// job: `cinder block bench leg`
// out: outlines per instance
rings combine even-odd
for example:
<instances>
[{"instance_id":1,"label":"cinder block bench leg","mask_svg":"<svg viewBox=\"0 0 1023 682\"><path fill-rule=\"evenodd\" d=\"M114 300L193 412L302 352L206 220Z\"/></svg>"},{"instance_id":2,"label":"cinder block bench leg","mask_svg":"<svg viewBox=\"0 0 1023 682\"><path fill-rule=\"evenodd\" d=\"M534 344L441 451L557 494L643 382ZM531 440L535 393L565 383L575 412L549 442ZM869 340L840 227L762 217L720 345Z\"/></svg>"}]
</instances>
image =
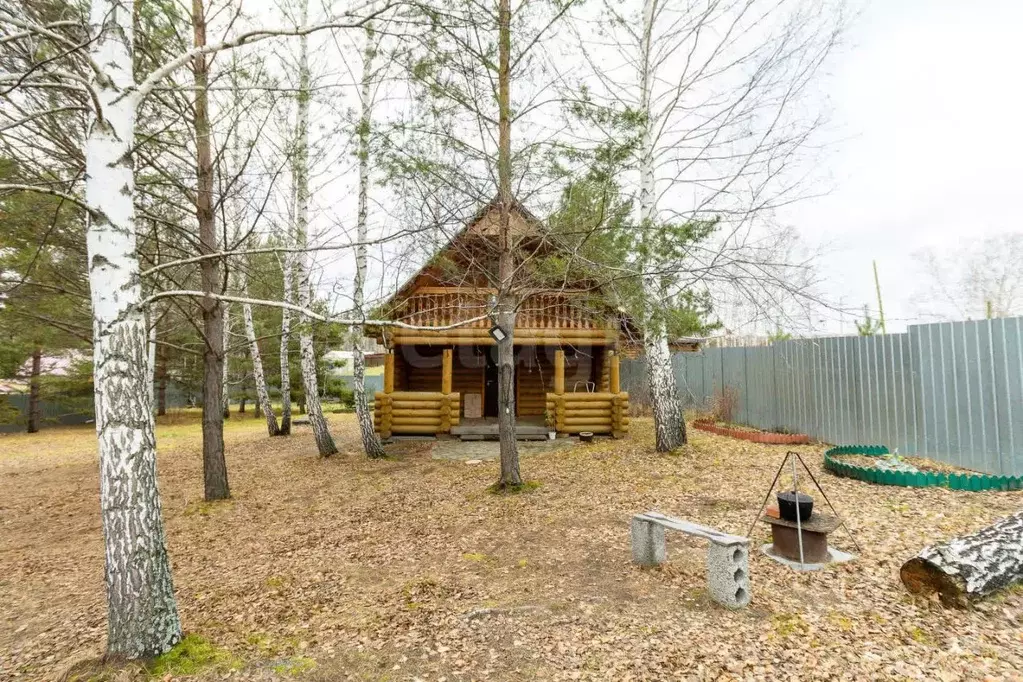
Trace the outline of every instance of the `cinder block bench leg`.
<instances>
[{"instance_id":1,"label":"cinder block bench leg","mask_svg":"<svg viewBox=\"0 0 1023 682\"><path fill-rule=\"evenodd\" d=\"M645 566L654 566L662 564L666 559L665 529L661 525L636 516L631 520L631 541L633 562Z\"/></svg>"},{"instance_id":2,"label":"cinder block bench leg","mask_svg":"<svg viewBox=\"0 0 1023 682\"><path fill-rule=\"evenodd\" d=\"M710 596L718 603L728 608L736 609L746 607L751 600L749 575L749 560L748 547L741 545L719 545L711 543L708 550L707 561L707 576Z\"/></svg>"}]
</instances>

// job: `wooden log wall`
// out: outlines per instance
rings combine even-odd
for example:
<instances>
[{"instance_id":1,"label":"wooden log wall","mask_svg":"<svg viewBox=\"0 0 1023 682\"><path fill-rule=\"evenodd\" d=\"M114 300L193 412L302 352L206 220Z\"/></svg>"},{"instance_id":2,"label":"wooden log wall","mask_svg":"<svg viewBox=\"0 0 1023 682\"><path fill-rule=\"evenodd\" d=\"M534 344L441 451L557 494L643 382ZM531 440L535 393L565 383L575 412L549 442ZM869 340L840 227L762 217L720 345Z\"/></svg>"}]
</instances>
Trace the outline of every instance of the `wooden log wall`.
<instances>
[{"instance_id":1,"label":"wooden log wall","mask_svg":"<svg viewBox=\"0 0 1023 682\"><path fill-rule=\"evenodd\" d=\"M546 407L555 417L555 428L559 433L576 434L585 431L601 434L610 434L616 437L622 436L629 431L628 402L628 393L601 393L548 393Z\"/></svg>"},{"instance_id":2,"label":"wooden log wall","mask_svg":"<svg viewBox=\"0 0 1023 682\"><path fill-rule=\"evenodd\" d=\"M460 424L460 393L396 391L391 393L379 392L375 393L374 426L382 438L388 438L394 435L421 435L450 433L451 427Z\"/></svg>"}]
</instances>

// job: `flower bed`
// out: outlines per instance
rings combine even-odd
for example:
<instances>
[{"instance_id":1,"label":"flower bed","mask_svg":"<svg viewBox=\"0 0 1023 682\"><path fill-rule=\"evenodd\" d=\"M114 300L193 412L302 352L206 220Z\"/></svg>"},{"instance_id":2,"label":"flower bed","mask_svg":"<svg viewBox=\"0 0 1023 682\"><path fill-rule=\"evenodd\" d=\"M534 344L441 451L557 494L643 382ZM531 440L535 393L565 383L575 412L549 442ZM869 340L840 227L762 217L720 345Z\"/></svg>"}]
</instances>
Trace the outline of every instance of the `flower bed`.
<instances>
[{"instance_id":1,"label":"flower bed","mask_svg":"<svg viewBox=\"0 0 1023 682\"><path fill-rule=\"evenodd\" d=\"M974 472L955 472L931 470L908 471L891 468L883 468L877 465L868 467L842 461L842 456L852 456L877 458L880 465L890 453L886 446L851 445L832 448L826 451L824 458L824 468L837 475L878 484L911 487L946 487L951 489L976 491L993 490L1023 490L1023 477L997 476Z\"/></svg>"},{"instance_id":2,"label":"flower bed","mask_svg":"<svg viewBox=\"0 0 1023 682\"><path fill-rule=\"evenodd\" d=\"M692 423L694 428L715 434L763 444L783 444L787 445L808 444L811 439L805 434L787 434L763 431L748 427L721 426L711 420L697 420Z\"/></svg>"}]
</instances>

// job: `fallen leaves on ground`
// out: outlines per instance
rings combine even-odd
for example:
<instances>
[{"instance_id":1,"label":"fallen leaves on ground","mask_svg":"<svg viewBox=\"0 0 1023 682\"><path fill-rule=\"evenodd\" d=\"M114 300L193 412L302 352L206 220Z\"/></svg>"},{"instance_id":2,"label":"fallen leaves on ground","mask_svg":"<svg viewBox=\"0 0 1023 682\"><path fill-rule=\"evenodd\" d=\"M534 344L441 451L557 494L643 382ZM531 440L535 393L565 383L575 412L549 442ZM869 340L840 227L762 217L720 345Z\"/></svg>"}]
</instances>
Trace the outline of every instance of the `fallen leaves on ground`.
<instances>
[{"instance_id":1,"label":"fallen leaves on ground","mask_svg":"<svg viewBox=\"0 0 1023 682\"><path fill-rule=\"evenodd\" d=\"M651 421L635 418L633 437L522 457L522 476L541 485L525 494L499 496L485 492L498 476L498 464L431 460L428 442L388 446L393 458L372 462L361 455L353 417L330 415L342 455L320 460L307 426L287 438L268 439L256 420L232 418L226 430L232 501L203 504L199 426L184 420L158 429L160 486L183 626L244 662L240 671L206 670L186 679L433 680L830 680L834 679L1023 680L1023 591L1008 591L969 611L948 611L932 600L909 596L899 581L898 568L925 545L981 527L1022 507L1023 494L884 487L832 476L820 470L824 446L797 447L863 547L857 561L801 575L751 551L752 604L734 613L716 606L707 595L702 541L669 533L669 562L660 569L643 570L630 563L629 520L634 513L655 510L745 535L786 450L691 431L691 444L670 456L653 453ZM0 439L0 679L54 680L75 661L103 653L106 616L94 433L71 428ZM848 538L838 531L831 544L855 552ZM754 547L767 541L767 529L757 524Z\"/></svg>"}]
</instances>

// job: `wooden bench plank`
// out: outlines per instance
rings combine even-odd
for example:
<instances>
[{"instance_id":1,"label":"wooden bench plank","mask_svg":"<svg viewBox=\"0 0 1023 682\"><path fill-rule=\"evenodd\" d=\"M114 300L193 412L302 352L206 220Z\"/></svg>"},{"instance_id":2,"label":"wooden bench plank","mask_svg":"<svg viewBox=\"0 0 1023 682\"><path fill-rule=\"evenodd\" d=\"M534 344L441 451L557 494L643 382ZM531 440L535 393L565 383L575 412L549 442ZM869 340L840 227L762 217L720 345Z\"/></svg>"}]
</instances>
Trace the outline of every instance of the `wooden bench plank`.
<instances>
[{"instance_id":1,"label":"wooden bench plank","mask_svg":"<svg viewBox=\"0 0 1023 682\"><path fill-rule=\"evenodd\" d=\"M724 533L713 528L666 516L655 511L651 511L646 513L637 515L637 517L660 525L667 528L706 539L715 544L724 546L741 545L748 546L749 538Z\"/></svg>"}]
</instances>

